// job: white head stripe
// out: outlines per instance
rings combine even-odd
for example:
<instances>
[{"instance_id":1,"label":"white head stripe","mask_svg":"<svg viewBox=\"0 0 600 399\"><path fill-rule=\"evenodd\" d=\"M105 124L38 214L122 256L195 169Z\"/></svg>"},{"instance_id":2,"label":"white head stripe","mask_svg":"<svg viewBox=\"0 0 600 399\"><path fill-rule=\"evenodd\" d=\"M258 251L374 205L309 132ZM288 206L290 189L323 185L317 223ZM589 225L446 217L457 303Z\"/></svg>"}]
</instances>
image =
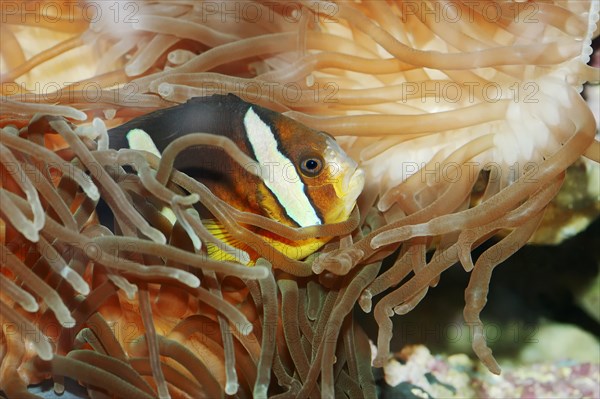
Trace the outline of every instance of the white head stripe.
<instances>
[{"instance_id":1,"label":"white head stripe","mask_svg":"<svg viewBox=\"0 0 600 399\"><path fill-rule=\"evenodd\" d=\"M161 155L152 139L148 133L141 129L133 129L128 132L126 136L129 146L129 148L137 150L144 150L150 152L154 154L160 158Z\"/></svg>"},{"instance_id":2,"label":"white head stripe","mask_svg":"<svg viewBox=\"0 0 600 399\"><path fill-rule=\"evenodd\" d=\"M244 118L244 124L248 138L261 169L261 175L265 184L271 191L290 217L302 227L322 224L304 190L304 185L295 168L290 166L291 161L278 150L278 143L271 129L260 118L250 106Z\"/></svg>"}]
</instances>

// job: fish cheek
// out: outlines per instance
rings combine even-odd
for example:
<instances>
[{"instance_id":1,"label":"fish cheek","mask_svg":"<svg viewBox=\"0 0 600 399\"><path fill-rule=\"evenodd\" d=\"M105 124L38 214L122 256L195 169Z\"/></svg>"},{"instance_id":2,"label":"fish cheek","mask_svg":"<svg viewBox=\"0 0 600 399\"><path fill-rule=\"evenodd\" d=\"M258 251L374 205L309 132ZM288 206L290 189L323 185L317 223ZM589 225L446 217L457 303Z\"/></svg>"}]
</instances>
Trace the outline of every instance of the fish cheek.
<instances>
[{"instance_id":1,"label":"fish cheek","mask_svg":"<svg viewBox=\"0 0 600 399\"><path fill-rule=\"evenodd\" d=\"M324 223L335 223L339 221L340 213L342 206L341 200L336 195L335 190L331 184L323 184L325 185L311 186L307 186L307 192L318 215L320 215Z\"/></svg>"}]
</instances>

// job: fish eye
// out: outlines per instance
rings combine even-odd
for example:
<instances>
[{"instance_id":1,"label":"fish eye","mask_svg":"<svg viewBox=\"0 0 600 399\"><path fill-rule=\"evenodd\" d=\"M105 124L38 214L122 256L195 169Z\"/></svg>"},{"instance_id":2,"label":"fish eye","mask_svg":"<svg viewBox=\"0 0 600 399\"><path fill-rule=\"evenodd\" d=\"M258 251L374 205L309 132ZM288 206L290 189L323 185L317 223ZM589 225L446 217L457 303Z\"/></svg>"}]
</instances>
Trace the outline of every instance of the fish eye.
<instances>
[{"instance_id":1,"label":"fish eye","mask_svg":"<svg viewBox=\"0 0 600 399\"><path fill-rule=\"evenodd\" d=\"M314 177L318 175L323 169L323 161L321 157L315 156L309 156L301 161L300 168L303 174L308 177Z\"/></svg>"}]
</instances>

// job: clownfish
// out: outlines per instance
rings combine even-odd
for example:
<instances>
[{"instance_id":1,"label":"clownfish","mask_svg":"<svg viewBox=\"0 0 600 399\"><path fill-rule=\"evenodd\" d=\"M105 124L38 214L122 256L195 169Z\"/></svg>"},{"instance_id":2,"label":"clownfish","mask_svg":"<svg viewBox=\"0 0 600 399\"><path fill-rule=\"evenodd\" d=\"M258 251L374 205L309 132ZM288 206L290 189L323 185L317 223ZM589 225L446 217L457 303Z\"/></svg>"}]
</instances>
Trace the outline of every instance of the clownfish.
<instances>
[{"instance_id":1,"label":"clownfish","mask_svg":"<svg viewBox=\"0 0 600 399\"><path fill-rule=\"evenodd\" d=\"M228 137L246 154L260 166L259 176L253 175L240 166L219 147L209 146L194 146L182 151L176 158L174 167L204 184L218 197L239 210L259 214L292 227L302 227L347 221L364 186L364 174L356 162L345 153L331 135L310 128L277 112L246 102L232 94L192 98L184 104L154 112L134 119L109 131L109 146L114 149L126 148L150 150L160 154L173 140L190 133L209 133ZM261 234L274 247L292 259L303 259L323 246L331 237L293 241L253 227L254 232ZM214 217L201 213L202 222L215 237L235 248L242 249L251 256L248 265L252 265L258 257L249 244L236 241ZM210 257L219 260L240 261L237 257L208 242L206 248Z\"/></svg>"}]
</instances>

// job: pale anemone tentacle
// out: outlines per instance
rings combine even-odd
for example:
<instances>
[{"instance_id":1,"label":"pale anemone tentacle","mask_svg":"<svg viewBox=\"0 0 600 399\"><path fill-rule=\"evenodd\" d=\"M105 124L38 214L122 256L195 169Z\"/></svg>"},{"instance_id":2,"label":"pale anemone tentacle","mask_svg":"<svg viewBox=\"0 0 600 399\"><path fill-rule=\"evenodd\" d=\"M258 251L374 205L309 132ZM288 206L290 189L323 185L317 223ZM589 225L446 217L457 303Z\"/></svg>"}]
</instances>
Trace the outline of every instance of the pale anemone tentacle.
<instances>
[{"instance_id":1,"label":"pale anemone tentacle","mask_svg":"<svg viewBox=\"0 0 600 399\"><path fill-rule=\"evenodd\" d=\"M20 227L20 231L31 241L36 242L39 240L39 232L44 225L46 216L39 199L38 192L27 175L20 173L21 169L18 161L7 147L0 143L0 161L5 169L11 176L13 180L25 194L29 203L31 204L31 208L33 215L33 220L29 221L20 213L13 214L12 212L6 212L7 207L3 213L10 219ZM11 200L7 197L2 188L2 198L11 204Z\"/></svg>"}]
</instances>

